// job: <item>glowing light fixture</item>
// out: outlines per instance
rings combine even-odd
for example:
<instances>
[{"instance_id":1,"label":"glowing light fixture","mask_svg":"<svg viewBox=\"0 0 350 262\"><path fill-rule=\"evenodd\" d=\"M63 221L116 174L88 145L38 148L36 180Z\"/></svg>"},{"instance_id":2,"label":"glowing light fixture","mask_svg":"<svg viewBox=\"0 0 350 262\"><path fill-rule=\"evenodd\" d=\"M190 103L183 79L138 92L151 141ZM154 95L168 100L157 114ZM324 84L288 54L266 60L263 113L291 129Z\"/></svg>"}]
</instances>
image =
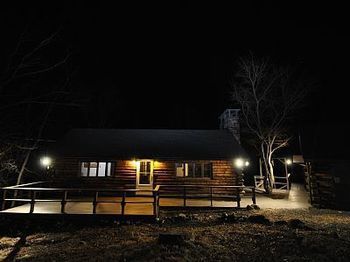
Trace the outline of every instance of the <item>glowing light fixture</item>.
<instances>
[{"instance_id":1,"label":"glowing light fixture","mask_svg":"<svg viewBox=\"0 0 350 262\"><path fill-rule=\"evenodd\" d=\"M140 165L140 161L138 161L134 159L132 162L134 166L138 167Z\"/></svg>"},{"instance_id":2,"label":"glowing light fixture","mask_svg":"<svg viewBox=\"0 0 350 262\"><path fill-rule=\"evenodd\" d=\"M292 164L292 160L290 159L286 159L286 163L287 165L291 165Z\"/></svg>"},{"instance_id":3,"label":"glowing light fixture","mask_svg":"<svg viewBox=\"0 0 350 262\"><path fill-rule=\"evenodd\" d=\"M46 157L43 157L40 159L41 165L47 168L49 168L52 163L52 159L50 157L44 156Z\"/></svg>"},{"instance_id":4,"label":"glowing light fixture","mask_svg":"<svg viewBox=\"0 0 350 262\"><path fill-rule=\"evenodd\" d=\"M234 165L238 168L243 168L244 164L245 164L243 160L244 159L238 158L234 160Z\"/></svg>"},{"instance_id":5,"label":"glowing light fixture","mask_svg":"<svg viewBox=\"0 0 350 262\"><path fill-rule=\"evenodd\" d=\"M245 161L245 165L247 168L250 164L249 161Z\"/></svg>"}]
</instances>

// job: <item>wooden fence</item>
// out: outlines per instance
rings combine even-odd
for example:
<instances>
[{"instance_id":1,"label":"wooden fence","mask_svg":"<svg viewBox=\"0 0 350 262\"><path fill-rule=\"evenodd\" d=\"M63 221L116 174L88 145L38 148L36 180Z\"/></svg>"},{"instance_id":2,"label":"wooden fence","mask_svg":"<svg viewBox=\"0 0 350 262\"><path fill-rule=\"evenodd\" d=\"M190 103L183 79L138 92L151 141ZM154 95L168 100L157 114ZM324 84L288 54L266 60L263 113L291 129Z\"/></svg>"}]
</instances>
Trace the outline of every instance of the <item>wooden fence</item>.
<instances>
[{"instance_id":1,"label":"wooden fence","mask_svg":"<svg viewBox=\"0 0 350 262\"><path fill-rule=\"evenodd\" d=\"M216 200L232 201L237 203L237 207L240 208L240 203L242 196L244 196L246 190L251 191L252 203L256 205L256 196L255 187L239 186L222 186L218 185L196 184L187 184L183 185L161 185L159 192L159 196L162 198L179 198L183 200L183 206L186 207L187 205L187 200L192 199L210 199L210 207L213 207L213 201ZM176 188L176 194L171 190L166 190L169 188Z\"/></svg>"},{"instance_id":2,"label":"wooden fence","mask_svg":"<svg viewBox=\"0 0 350 262\"><path fill-rule=\"evenodd\" d=\"M211 204L207 206L213 207L213 201L219 200L236 202L239 209L242 196L246 196L247 191L251 192L252 203L256 205L256 200L255 187L237 186L226 186L201 184L171 185L158 185L153 189L114 189L92 188L71 188L49 187L37 187L48 182L42 181L37 182L2 188L0 208L2 210L8 209L11 202L13 207L17 203L25 203L29 204L29 213L34 213L36 203L43 202L60 203L60 213L65 215L67 203L74 202L92 203L92 210L91 214L97 214L97 207L99 203L112 203L119 204L121 208L120 216L125 216L125 208L127 204L153 204L153 216L159 217L160 198L171 198L182 199L184 208L188 206L187 202L191 199L207 199ZM75 198L72 196L90 194L93 198ZM99 197L102 195L106 196L106 194L113 195L112 199L104 197ZM177 190L169 190L169 188L175 189ZM141 201L136 200L137 197Z\"/></svg>"},{"instance_id":3,"label":"wooden fence","mask_svg":"<svg viewBox=\"0 0 350 262\"><path fill-rule=\"evenodd\" d=\"M121 208L121 216L125 216L125 208L126 204L153 204L153 215L158 218L159 214L159 186L156 186L153 190L149 189L113 189L91 188L63 188L41 187L27 187L30 186L47 183L43 181L7 187L2 188L2 193L0 209L5 211L7 202L15 203L18 202L30 203L29 213L34 213L35 204L39 202L59 202L61 205L61 213L65 214L66 204L70 202L92 203L92 214L96 214L97 205L100 203L113 203L120 204ZM93 199L73 199L68 198L68 194L73 194L76 193L93 193ZM101 198L98 196L102 193L113 193L113 195L121 196L120 200L115 197L113 200ZM38 198L38 193L51 193L51 195L61 195L61 198ZM13 192L12 196L17 195L15 192L27 193L27 197L16 198L7 198L8 192ZM133 195L132 199L137 198L142 198L143 201L131 201L126 199L128 195Z\"/></svg>"}]
</instances>

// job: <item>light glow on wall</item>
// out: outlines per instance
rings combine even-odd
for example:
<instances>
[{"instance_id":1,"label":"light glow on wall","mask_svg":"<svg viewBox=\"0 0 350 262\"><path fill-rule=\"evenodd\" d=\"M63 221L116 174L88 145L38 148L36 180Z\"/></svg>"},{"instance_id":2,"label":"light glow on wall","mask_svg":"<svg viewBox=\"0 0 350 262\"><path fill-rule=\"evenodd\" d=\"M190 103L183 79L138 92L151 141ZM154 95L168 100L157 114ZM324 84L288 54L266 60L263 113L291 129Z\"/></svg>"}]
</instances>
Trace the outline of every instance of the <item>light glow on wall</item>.
<instances>
[{"instance_id":1,"label":"light glow on wall","mask_svg":"<svg viewBox=\"0 0 350 262\"><path fill-rule=\"evenodd\" d=\"M165 167L165 163L163 162L162 162L155 160L153 163L153 167L156 168L164 168Z\"/></svg>"}]
</instances>

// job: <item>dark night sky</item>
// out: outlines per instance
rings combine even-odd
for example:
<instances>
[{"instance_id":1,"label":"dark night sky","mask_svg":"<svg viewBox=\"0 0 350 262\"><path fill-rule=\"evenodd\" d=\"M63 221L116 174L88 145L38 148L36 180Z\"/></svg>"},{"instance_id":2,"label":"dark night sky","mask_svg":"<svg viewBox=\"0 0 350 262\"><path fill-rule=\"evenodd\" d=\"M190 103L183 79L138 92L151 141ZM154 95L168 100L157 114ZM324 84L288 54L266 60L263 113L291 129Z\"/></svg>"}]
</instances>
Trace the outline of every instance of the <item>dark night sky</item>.
<instances>
[{"instance_id":1,"label":"dark night sky","mask_svg":"<svg viewBox=\"0 0 350 262\"><path fill-rule=\"evenodd\" d=\"M334 135L340 130L345 139L349 125L346 115L348 100L346 92L348 88L348 31L345 6L320 4L320 1L306 4L295 1L256 1L239 1L245 4L208 4L190 2L166 4L141 4L133 3L129 5L100 3L88 4L82 1L67 4L29 5L18 5L1 9L2 48L1 57L5 57L24 25L30 24L34 31L47 32L62 25L62 38L70 46L73 53L72 62L77 71L74 80L76 92L93 94L96 98L95 104L97 108L105 101L113 105L108 112L108 127L129 128L217 128L217 115L230 105L228 98L228 81L233 71L238 56L246 55L249 51L262 56L269 56L278 63L298 68L316 82L316 87L308 99L309 106L303 110L301 120L295 125L296 129L303 127L306 141L326 139L328 135L324 130L330 121L329 134ZM90 123L83 121L79 113L72 112L68 118L57 119L57 124L68 128L78 126L96 126L96 122ZM101 94L108 96L107 100L100 99Z\"/></svg>"}]
</instances>

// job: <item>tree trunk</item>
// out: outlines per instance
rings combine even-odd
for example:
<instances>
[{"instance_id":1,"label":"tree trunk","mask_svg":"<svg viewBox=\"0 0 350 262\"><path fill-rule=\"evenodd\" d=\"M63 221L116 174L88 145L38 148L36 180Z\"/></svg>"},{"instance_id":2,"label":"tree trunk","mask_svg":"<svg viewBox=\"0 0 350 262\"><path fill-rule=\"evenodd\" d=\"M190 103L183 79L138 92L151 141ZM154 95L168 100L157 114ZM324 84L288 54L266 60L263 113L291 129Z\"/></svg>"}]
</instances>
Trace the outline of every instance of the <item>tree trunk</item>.
<instances>
[{"instance_id":1,"label":"tree trunk","mask_svg":"<svg viewBox=\"0 0 350 262\"><path fill-rule=\"evenodd\" d=\"M268 194L272 193L274 181L274 170L272 160L272 152L268 149L270 148L268 144L266 147L266 143L262 142L261 145L261 150L264 166L265 174L265 178L264 185L265 189Z\"/></svg>"},{"instance_id":2,"label":"tree trunk","mask_svg":"<svg viewBox=\"0 0 350 262\"><path fill-rule=\"evenodd\" d=\"M275 183L274 173L274 169L272 159L272 155L273 154L269 153L268 162L269 171L269 175L270 185L273 190L274 181Z\"/></svg>"}]
</instances>

